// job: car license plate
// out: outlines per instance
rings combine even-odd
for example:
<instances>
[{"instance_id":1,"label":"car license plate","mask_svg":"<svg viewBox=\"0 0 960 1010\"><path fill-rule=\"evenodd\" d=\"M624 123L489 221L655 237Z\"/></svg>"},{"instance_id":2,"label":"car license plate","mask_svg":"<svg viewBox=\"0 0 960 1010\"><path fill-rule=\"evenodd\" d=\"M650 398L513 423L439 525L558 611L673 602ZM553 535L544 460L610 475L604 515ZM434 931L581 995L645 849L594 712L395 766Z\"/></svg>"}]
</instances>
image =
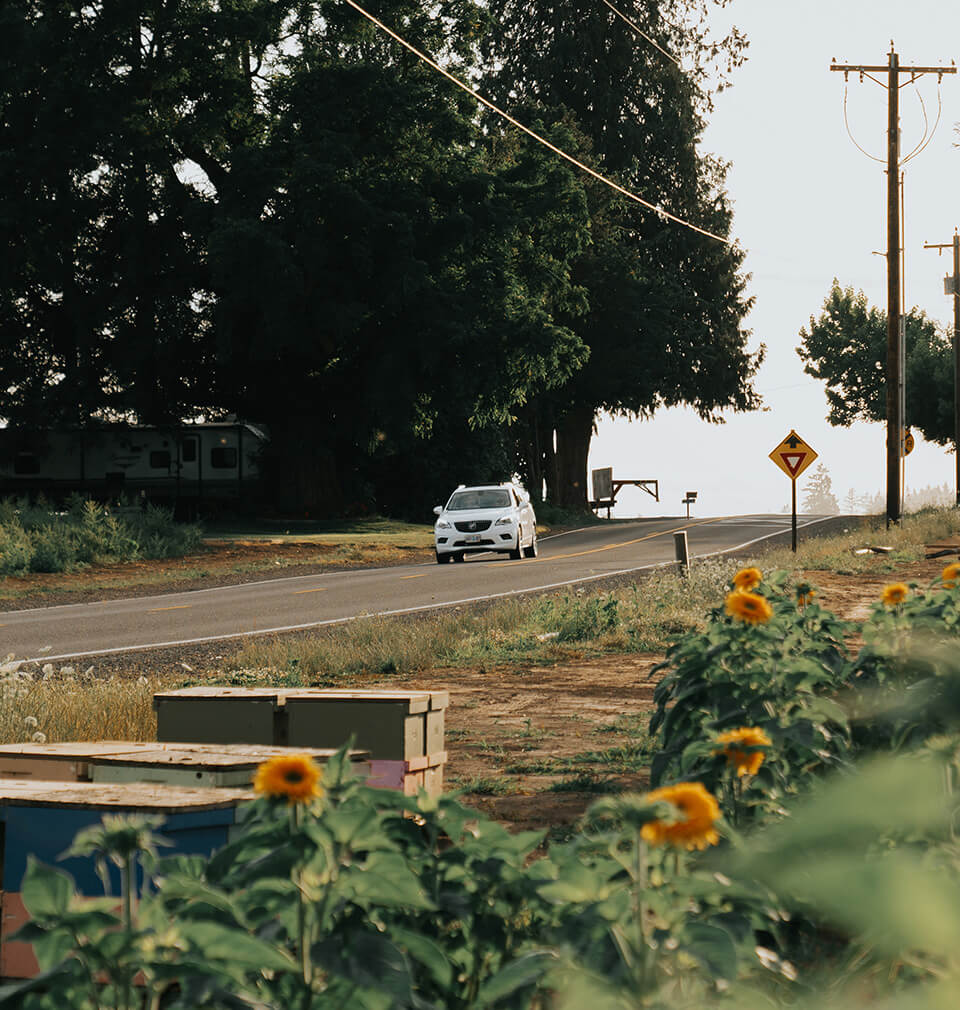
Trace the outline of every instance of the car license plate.
<instances>
[{"instance_id":1,"label":"car license plate","mask_svg":"<svg viewBox=\"0 0 960 1010\"><path fill-rule=\"evenodd\" d=\"M478 543L481 539L481 535L476 533L471 534L466 534L464 539L466 543Z\"/></svg>"}]
</instances>

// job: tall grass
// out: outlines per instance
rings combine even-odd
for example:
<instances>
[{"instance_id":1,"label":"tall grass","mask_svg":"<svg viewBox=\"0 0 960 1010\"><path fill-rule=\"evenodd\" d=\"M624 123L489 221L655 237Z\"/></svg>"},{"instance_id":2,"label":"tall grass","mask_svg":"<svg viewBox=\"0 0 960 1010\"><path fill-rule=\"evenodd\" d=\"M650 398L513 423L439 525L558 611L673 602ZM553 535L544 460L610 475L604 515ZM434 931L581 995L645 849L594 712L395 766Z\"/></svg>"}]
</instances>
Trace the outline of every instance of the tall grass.
<instances>
[{"instance_id":1,"label":"tall grass","mask_svg":"<svg viewBox=\"0 0 960 1010\"><path fill-rule=\"evenodd\" d=\"M148 504L144 510L124 506L115 511L106 506L74 496L65 511L58 511L44 502L30 503L24 500L0 500L0 576L42 572L54 573L72 571L93 563L114 562L181 556L198 547L204 534L200 525L175 523L169 510Z\"/></svg>"},{"instance_id":2,"label":"tall grass","mask_svg":"<svg viewBox=\"0 0 960 1010\"><path fill-rule=\"evenodd\" d=\"M924 546L957 534L960 530L960 511L954 508L928 508L904 516L901 523L887 528L884 520L872 517L868 520L852 519L849 529L837 534L821 536L800 529L798 553L794 556L788 547L773 548L763 553L759 560L767 567L800 568L815 570L832 570L842 573L860 573L872 570L888 570L900 563L919 560L925 556ZM879 563L873 554L856 555L853 551L864 546L885 546L894 550Z\"/></svg>"},{"instance_id":3,"label":"tall grass","mask_svg":"<svg viewBox=\"0 0 960 1010\"><path fill-rule=\"evenodd\" d=\"M370 618L323 630L308 637L275 641L251 640L226 664L233 677L252 682L251 671L282 671L299 678L301 683L330 684L360 676L402 675L456 665L490 666L502 663L561 660L587 652L661 649L677 634L697 625L706 609L713 606L738 564L731 559L714 559L694 566L688 577L667 570L656 572L638 584L606 592L575 590L543 597L509 598L480 609L452 609L414 619Z\"/></svg>"},{"instance_id":4,"label":"tall grass","mask_svg":"<svg viewBox=\"0 0 960 1010\"><path fill-rule=\"evenodd\" d=\"M83 673L68 666L57 669L51 664L27 664L8 658L0 667L0 744L30 741L49 743L82 740L156 740L156 719L152 705L153 693L165 686L159 680L142 677L138 679L96 678L91 667Z\"/></svg>"}]
</instances>

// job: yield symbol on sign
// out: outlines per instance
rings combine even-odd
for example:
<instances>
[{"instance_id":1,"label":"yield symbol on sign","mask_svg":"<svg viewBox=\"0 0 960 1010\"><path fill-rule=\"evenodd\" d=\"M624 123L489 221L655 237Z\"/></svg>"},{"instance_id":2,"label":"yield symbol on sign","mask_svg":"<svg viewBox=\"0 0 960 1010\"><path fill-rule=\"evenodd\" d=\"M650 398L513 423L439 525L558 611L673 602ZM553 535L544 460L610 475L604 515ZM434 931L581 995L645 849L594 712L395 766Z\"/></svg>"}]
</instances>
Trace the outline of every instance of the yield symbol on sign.
<instances>
[{"instance_id":1,"label":"yield symbol on sign","mask_svg":"<svg viewBox=\"0 0 960 1010\"><path fill-rule=\"evenodd\" d=\"M795 477L803 468L803 464L806 458L807 452L797 452L793 453L781 452L780 455L783 462L790 475Z\"/></svg>"}]
</instances>

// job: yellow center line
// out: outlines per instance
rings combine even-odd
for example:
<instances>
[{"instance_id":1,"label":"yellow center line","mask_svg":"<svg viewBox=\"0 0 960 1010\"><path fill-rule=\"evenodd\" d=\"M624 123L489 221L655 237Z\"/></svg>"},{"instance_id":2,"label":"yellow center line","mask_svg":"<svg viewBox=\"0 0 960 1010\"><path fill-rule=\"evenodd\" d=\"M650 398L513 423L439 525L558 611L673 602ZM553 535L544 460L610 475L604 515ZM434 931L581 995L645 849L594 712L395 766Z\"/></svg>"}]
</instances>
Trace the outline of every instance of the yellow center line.
<instances>
[{"instance_id":1,"label":"yellow center line","mask_svg":"<svg viewBox=\"0 0 960 1010\"><path fill-rule=\"evenodd\" d=\"M192 605L177 605L179 606L174 606L158 608L154 608L147 611L148 613L183 609L190 609Z\"/></svg>"},{"instance_id":2,"label":"yellow center line","mask_svg":"<svg viewBox=\"0 0 960 1010\"><path fill-rule=\"evenodd\" d=\"M620 542L582 551L556 555L546 558L539 558L534 560L547 561L553 561L584 556L633 545L645 541L661 536L665 536L701 525L721 521L721 519L731 517L719 517L715 519L704 520L684 525L673 529L656 532L624 542ZM529 564L530 558L525 561L515 561L494 563L496 567L518 564Z\"/></svg>"},{"instance_id":3,"label":"yellow center line","mask_svg":"<svg viewBox=\"0 0 960 1010\"><path fill-rule=\"evenodd\" d=\"M326 587L318 587L314 588L305 590L295 591L292 595L299 595L309 593L320 592L327 591Z\"/></svg>"},{"instance_id":4,"label":"yellow center line","mask_svg":"<svg viewBox=\"0 0 960 1010\"><path fill-rule=\"evenodd\" d=\"M426 573L422 574L413 575L405 576L400 577L402 580L420 578L426 577Z\"/></svg>"}]
</instances>

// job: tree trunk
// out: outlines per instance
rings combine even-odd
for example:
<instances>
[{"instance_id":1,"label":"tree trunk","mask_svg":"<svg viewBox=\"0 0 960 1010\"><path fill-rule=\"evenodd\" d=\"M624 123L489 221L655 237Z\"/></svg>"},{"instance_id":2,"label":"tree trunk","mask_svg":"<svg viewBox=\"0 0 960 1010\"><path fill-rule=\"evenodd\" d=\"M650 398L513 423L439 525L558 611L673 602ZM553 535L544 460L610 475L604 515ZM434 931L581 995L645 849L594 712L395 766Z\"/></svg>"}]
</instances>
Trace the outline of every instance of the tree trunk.
<instances>
[{"instance_id":1,"label":"tree trunk","mask_svg":"<svg viewBox=\"0 0 960 1010\"><path fill-rule=\"evenodd\" d=\"M562 507L584 511L588 509L587 462L590 443L594 428L594 408L579 407L569 410L558 422L556 428L557 441L556 454L558 488L555 503Z\"/></svg>"}]
</instances>

